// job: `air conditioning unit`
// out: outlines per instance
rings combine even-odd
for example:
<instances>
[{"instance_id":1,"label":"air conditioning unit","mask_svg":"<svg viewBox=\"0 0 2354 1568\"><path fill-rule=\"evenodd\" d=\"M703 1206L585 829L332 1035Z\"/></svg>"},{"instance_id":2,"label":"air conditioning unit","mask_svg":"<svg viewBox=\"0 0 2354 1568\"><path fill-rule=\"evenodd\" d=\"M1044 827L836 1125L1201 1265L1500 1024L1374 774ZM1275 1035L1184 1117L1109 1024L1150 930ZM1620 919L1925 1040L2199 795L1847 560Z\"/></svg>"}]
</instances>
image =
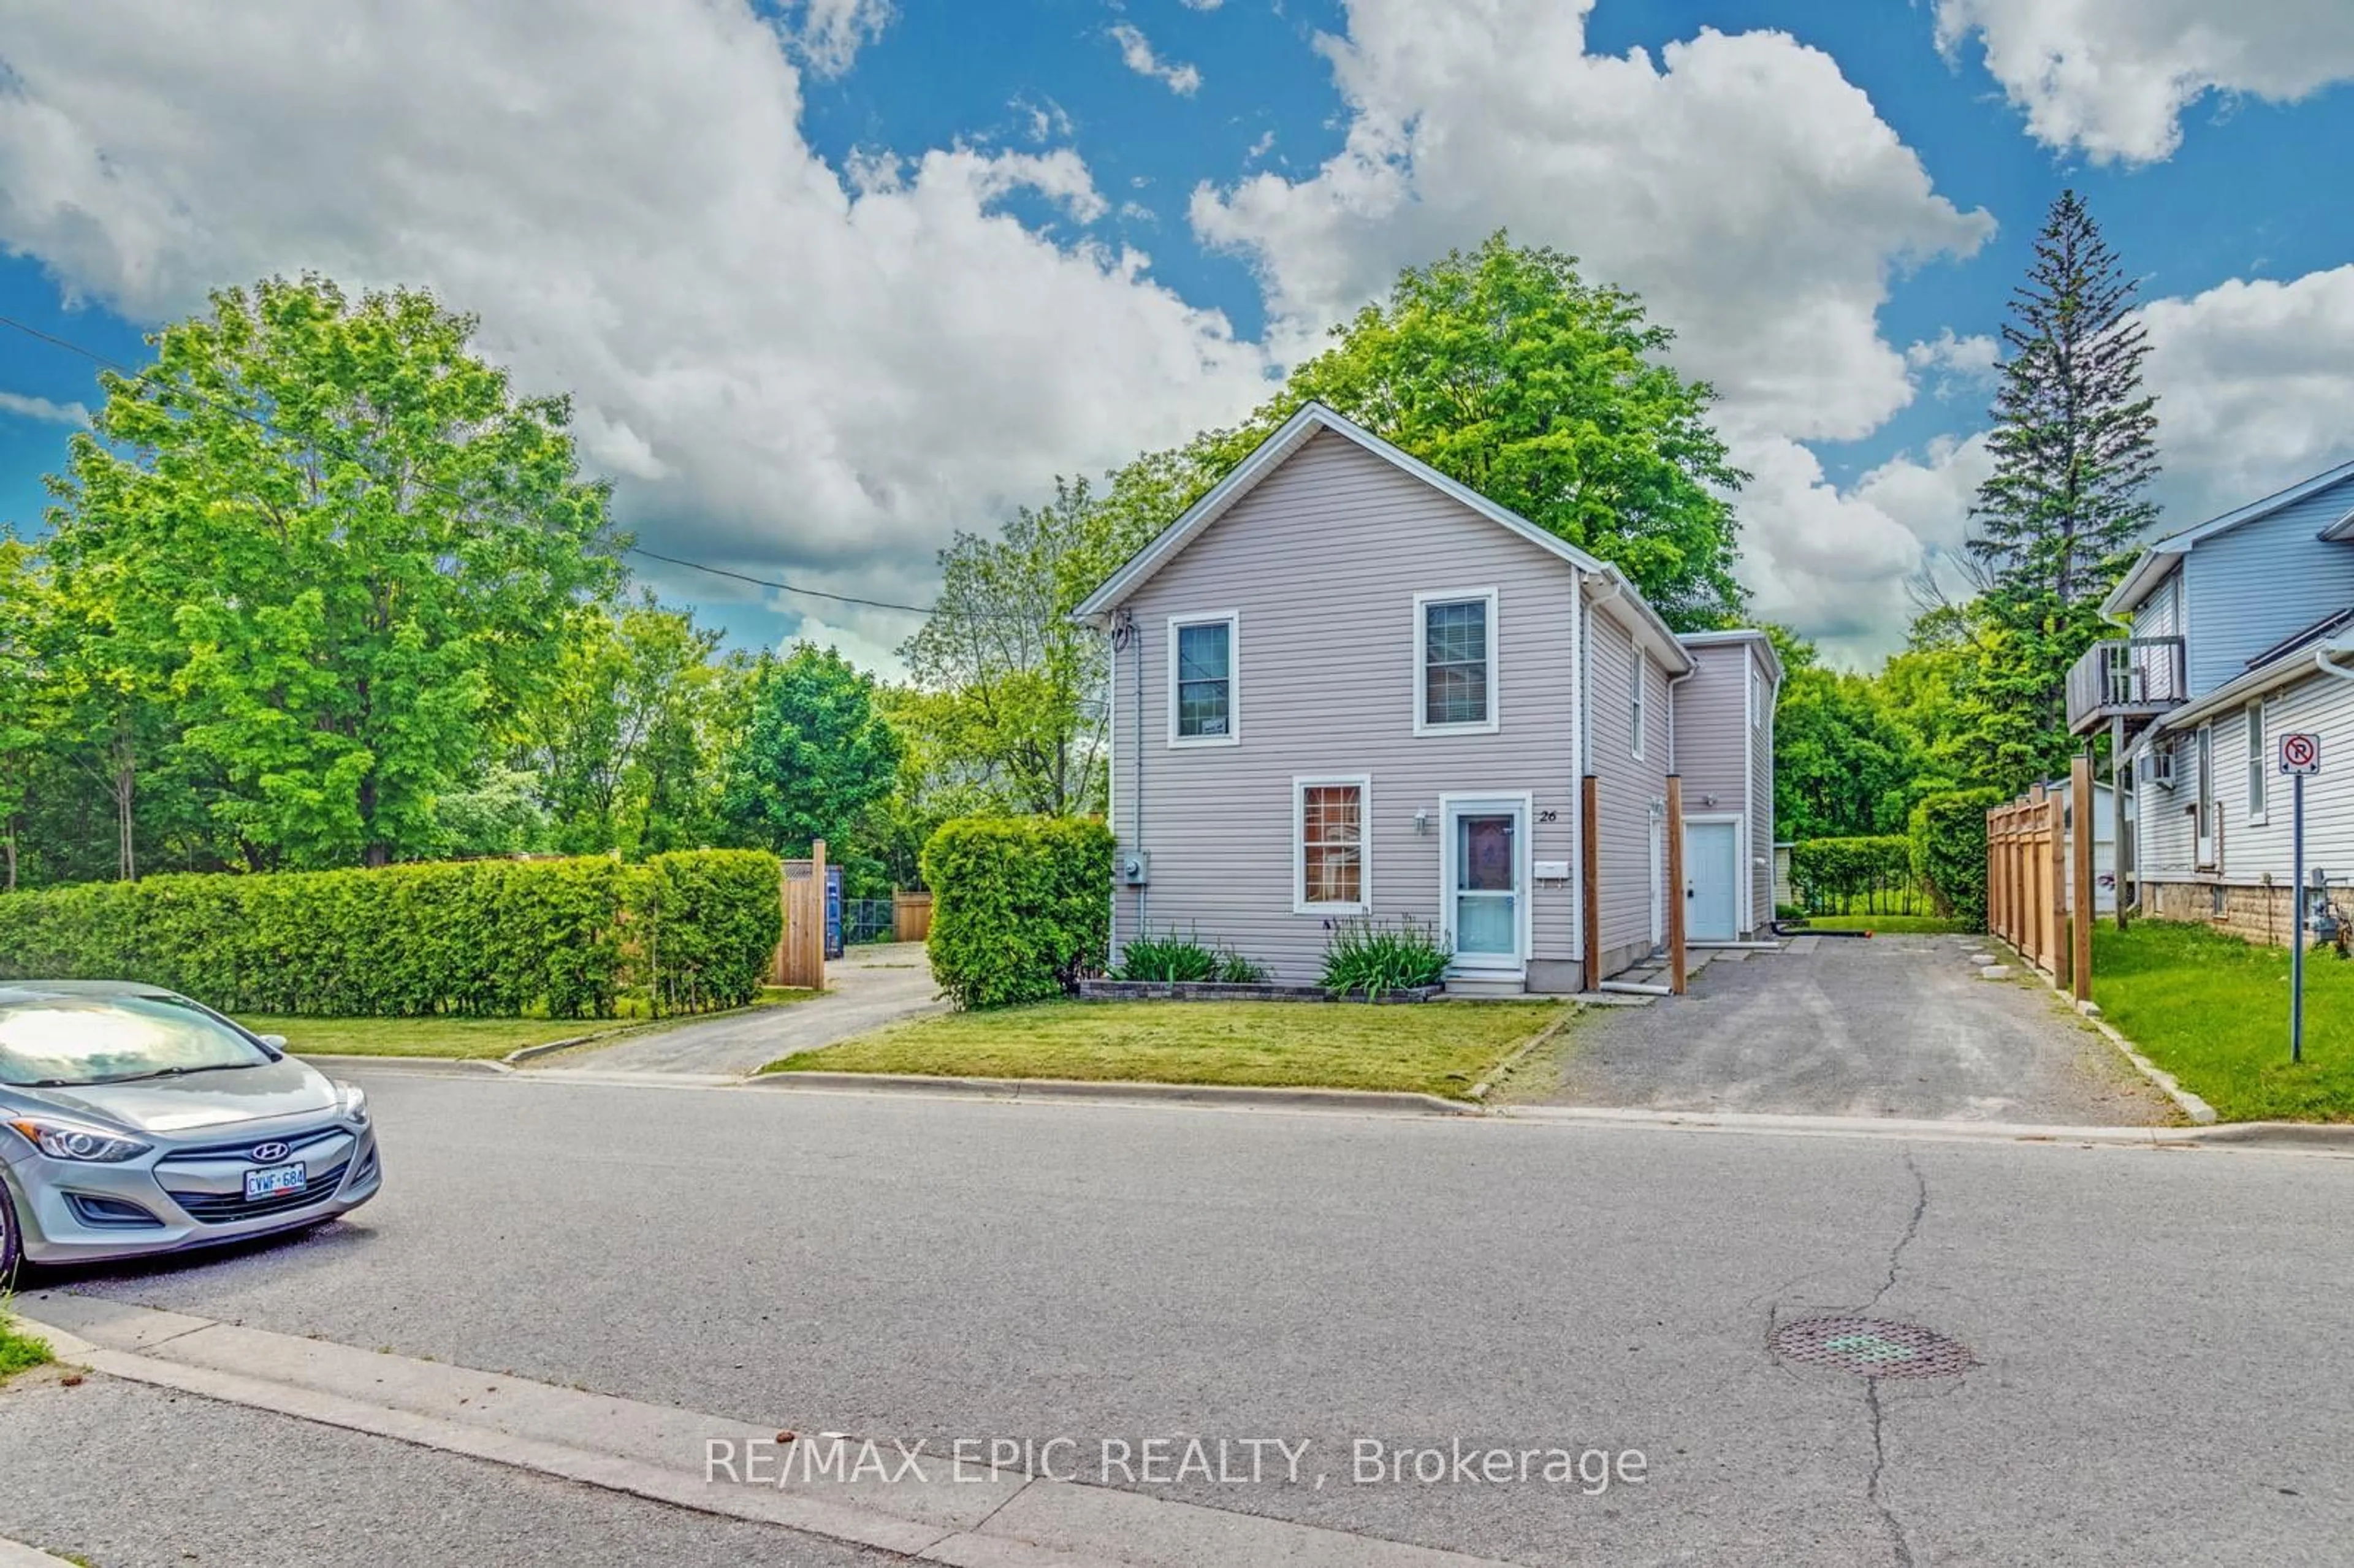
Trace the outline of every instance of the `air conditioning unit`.
<instances>
[{"instance_id":1,"label":"air conditioning unit","mask_svg":"<svg viewBox=\"0 0 2354 1568\"><path fill-rule=\"evenodd\" d=\"M2156 786L2171 791L2175 786L2175 755L2172 746L2155 747L2144 756L2141 762L2141 779Z\"/></svg>"}]
</instances>

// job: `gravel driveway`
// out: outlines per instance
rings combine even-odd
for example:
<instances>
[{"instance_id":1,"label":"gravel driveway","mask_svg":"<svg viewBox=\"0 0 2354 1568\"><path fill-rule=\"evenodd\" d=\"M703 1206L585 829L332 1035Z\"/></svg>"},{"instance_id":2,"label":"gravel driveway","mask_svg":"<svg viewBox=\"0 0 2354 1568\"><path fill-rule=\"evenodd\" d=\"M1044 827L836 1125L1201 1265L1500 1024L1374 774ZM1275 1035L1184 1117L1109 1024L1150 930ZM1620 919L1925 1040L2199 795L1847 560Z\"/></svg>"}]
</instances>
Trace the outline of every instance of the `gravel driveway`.
<instances>
[{"instance_id":1,"label":"gravel driveway","mask_svg":"<svg viewBox=\"0 0 2354 1568\"><path fill-rule=\"evenodd\" d=\"M783 1056L840 1042L904 1018L940 1009L923 943L861 944L826 965L826 994L784 1007L747 1012L656 1032L627 1035L604 1048L564 1053L535 1071L593 1073L634 1072L693 1075L745 1075Z\"/></svg>"},{"instance_id":2,"label":"gravel driveway","mask_svg":"<svg viewBox=\"0 0 2354 1568\"><path fill-rule=\"evenodd\" d=\"M1893 1117L2060 1125L2147 1125L2175 1120L2173 1105L2133 1071L2115 1050L2034 979L1983 980L1973 959L1984 938L1946 935L1820 939L1811 949L1714 955L1682 998L1600 1013L1570 1033L1560 1103L1663 1109Z\"/></svg>"}]
</instances>

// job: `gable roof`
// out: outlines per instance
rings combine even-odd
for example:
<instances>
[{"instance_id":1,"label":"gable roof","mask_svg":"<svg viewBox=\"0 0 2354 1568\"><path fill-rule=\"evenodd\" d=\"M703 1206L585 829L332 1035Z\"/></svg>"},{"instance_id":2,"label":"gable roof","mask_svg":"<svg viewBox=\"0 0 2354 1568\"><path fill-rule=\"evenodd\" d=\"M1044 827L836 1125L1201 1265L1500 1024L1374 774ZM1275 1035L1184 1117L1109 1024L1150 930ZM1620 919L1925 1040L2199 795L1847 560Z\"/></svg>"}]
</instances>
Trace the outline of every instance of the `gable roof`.
<instances>
[{"instance_id":1,"label":"gable roof","mask_svg":"<svg viewBox=\"0 0 2354 1568\"><path fill-rule=\"evenodd\" d=\"M1691 663L1676 635L1618 568L1564 540L1447 476L1322 404L1308 402L1142 549L1129 559L1072 612L1071 620L1097 624L1318 433L1330 430L1585 574L1599 577L1617 586L1610 603L1625 603L1668 659Z\"/></svg>"},{"instance_id":2,"label":"gable roof","mask_svg":"<svg viewBox=\"0 0 2354 1568\"><path fill-rule=\"evenodd\" d=\"M2201 542L2274 514L2332 486L2354 477L2354 461L2346 462L2260 500L2155 542L2141 553L2133 567L2100 606L2105 616L2123 616L2139 605L2192 548ZM2343 539L2354 536L2354 512L2322 532L2323 538Z\"/></svg>"}]
</instances>

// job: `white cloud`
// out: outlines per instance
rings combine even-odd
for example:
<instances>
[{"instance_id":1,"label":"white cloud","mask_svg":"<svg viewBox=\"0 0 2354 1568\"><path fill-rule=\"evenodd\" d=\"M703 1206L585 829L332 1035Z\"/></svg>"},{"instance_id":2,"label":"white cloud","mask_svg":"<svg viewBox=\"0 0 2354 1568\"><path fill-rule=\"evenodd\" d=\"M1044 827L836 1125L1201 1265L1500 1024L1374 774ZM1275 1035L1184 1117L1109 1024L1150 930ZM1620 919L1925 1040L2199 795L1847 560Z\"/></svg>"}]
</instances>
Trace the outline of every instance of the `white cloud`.
<instances>
[{"instance_id":1,"label":"white cloud","mask_svg":"<svg viewBox=\"0 0 2354 1568\"><path fill-rule=\"evenodd\" d=\"M1914 396L1913 367L1880 334L1876 316L1894 271L1925 260L1973 253L1994 228L1984 212L1963 212L1935 193L1923 166L1828 56L1779 33L1702 33L1660 53L1605 57L1585 52L1586 0L1470 0L1441 9L1409 0L1350 0L1348 37L1322 39L1351 116L1342 151L1304 178L1261 172L1225 190L1197 189L1192 217L1203 238L1253 256L1275 313L1278 357L1313 347L1323 326L1382 290L1399 269L1477 241L1497 228L1581 255L1588 276L1633 287L1679 335L1671 357L1721 390L1720 419L1738 463L1757 476L1741 498L1745 577L1760 612L1812 628L1846 622L1859 597L1889 601L1878 620L1887 642L1902 632L1902 579L1918 565L1900 527L1838 495L1801 441L1869 435Z\"/></svg>"},{"instance_id":2,"label":"white cloud","mask_svg":"<svg viewBox=\"0 0 2354 1568\"><path fill-rule=\"evenodd\" d=\"M1074 132L1074 124L1070 116L1058 102L1049 97L1042 103L1034 102L1023 96L1017 95L1008 105L1021 119L1024 132L1030 141L1039 143L1058 139L1068 140Z\"/></svg>"},{"instance_id":3,"label":"white cloud","mask_svg":"<svg viewBox=\"0 0 2354 1568\"><path fill-rule=\"evenodd\" d=\"M798 19L787 22L787 37L811 69L823 76L838 76L846 71L862 46L880 36L893 19L896 9L891 0L801 0L798 6L789 8L789 16L797 13Z\"/></svg>"},{"instance_id":4,"label":"white cloud","mask_svg":"<svg viewBox=\"0 0 2354 1568\"><path fill-rule=\"evenodd\" d=\"M1190 9L1204 13L1215 11L1223 5L1224 0L1181 0L1182 4Z\"/></svg>"},{"instance_id":5,"label":"white cloud","mask_svg":"<svg viewBox=\"0 0 2354 1568\"><path fill-rule=\"evenodd\" d=\"M1055 203L1067 228L1108 210L1085 164L1067 148L1023 154L954 147L832 167L802 139L800 74L779 38L737 0L541 0L532 5L339 10L328 26L301 0L203 10L109 0L16 0L6 46L13 87L0 95L0 248L35 256L72 291L148 321L201 309L208 287L315 267L353 285L423 284L482 319L482 341L529 388L572 392L585 452L620 481L621 514L653 548L760 575L894 601L928 599L936 550L954 526L984 526L1059 472L1088 471L1236 416L1264 395L1264 354L1152 280L1143 254L1034 232L997 205L1017 190ZM886 646L908 630L907 617L828 608L822 613ZM673 572L663 586L711 598L712 581Z\"/></svg>"},{"instance_id":6,"label":"white cloud","mask_svg":"<svg viewBox=\"0 0 2354 1568\"><path fill-rule=\"evenodd\" d=\"M2165 158L2179 144L2182 112L2209 90L2294 101L2334 81L2354 79L2354 6L2342 0L2236 0L2227 6L2211 0L1937 0L1938 42L1950 55L1974 32L1983 40L1987 68L2027 116L2031 132L2054 148L2081 148L2097 161L2147 162Z\"/></svg>"},{"instance_id":7,"label":"white cloud","mask_svg":"<svg viewBox=\"0 0 2354 1568\"><path fill-rule=\"evenodd\" d=\"M1109 27L1109 34L1120 48L1123 63L1133 72L1162 82L1180 96L1191 96L1199 90L1203 79L1199 69L1192 64L1161 61L1144 32L1129 23L1120 23Z\"/></svg>"},{"instance_id":8,"label":"white cloud","mask_svg":"<svg viewBox=\"0 0 2354 1568\"><path fill-rule=\"evenodd\" d=\"M80 401L59 403L44 397L0 390L0 412L40 421L87 427L90 421L90 411Z\"/></svg>"},{"instance_id":9,"label":"white cloud","mask_svg":"<svg viewBox=\"0 0 2354 1568\"><path fill-rule=\"evenodd\" d=\"M2168 528L2180 527L2243 503L2354 456L2354 264L2287 281L2230 281L2192 297L2154 301L2143 310L2151 345L2145 382L2157 396Z\"/></svg>"},{"instance_id":10,"label":"white cloud","mask_svg":"<svg viewBox=\"0 0 2354 1568\"><path fill-rule=\"evenodd\" d=\"M1939 397L1951 397L1987 390L1997 381L2001 345L1992 334L1957 335L1947 326L1934 339L1915 342L1903 350L1907 368L1931 380Z\"/></svg>"}]
</instances>

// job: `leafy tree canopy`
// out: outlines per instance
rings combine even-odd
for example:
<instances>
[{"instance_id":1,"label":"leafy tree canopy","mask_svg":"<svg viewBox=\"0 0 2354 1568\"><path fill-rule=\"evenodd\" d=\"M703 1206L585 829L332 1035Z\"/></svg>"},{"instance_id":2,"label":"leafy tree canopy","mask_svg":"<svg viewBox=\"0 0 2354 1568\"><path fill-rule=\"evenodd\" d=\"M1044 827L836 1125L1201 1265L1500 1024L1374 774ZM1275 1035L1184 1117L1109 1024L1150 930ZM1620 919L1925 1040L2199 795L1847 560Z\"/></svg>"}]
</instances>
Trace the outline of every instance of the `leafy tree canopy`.
<instances>
[{"instance_id":1,"label":"leafy tree canopy","mask_svg":"<svg viewBox=\"0 0 2354 1568\"><path fill-rule=\"evenodd\" d=\"M729 770L723 808L727 821L746 841L790 855L803 854L813 840L847 841L867 810L892 790L900 761L902 743L880 710L875 682L832 649L801 642L782 657L764 656L755 674L748 722Z\"/></svg>"},{"instance_id":2,"label":"leafy tree canopy","mask_svg":"<svg viewBox=\"0 0 2354 1568\"><path fill-rule=\"evenodd\" d=\"M93 431L75 437L56 494L48 551L87 690L171 705L181 748L226 782L212 810L256 864L378 863L435 844L435 797L481 773L501 726L550 678L572 611L617 585L604 486L580 479L563 398L522 397L469 346L475 323L414 290L348 297L330 281L310 276L216 293L210 313L168 326L153 338L156 362L135 376L109 375Z\"/></svg>"}]
</instances>

